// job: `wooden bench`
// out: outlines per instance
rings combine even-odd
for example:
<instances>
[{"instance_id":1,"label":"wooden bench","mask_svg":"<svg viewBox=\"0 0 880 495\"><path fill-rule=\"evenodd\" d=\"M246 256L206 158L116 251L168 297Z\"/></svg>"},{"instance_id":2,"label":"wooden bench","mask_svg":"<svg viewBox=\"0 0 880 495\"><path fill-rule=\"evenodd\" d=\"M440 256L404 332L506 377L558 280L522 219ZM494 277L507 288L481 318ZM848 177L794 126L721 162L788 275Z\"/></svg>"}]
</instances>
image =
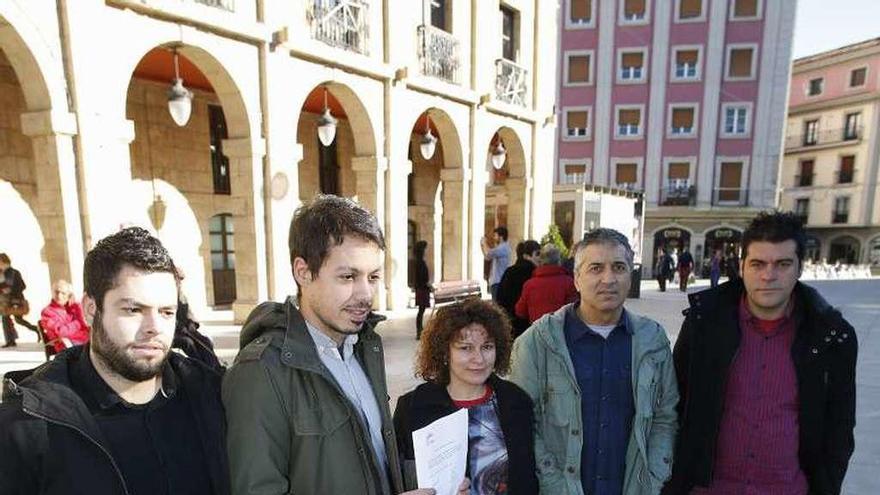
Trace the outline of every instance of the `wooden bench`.
<instances>
[{"instance_id":1,"label":"wooden bench","mask_svg":"<svg viewBox=\"0 0 880 495\"><path fill-rule=\"evenodd\" d=\"M480 282L477 280L461 280L457 281L446 281L436 284L433 293L433 306L455 303L465 299L474 297L481 298L482 296Z\"/></svg>"}]
</instances>

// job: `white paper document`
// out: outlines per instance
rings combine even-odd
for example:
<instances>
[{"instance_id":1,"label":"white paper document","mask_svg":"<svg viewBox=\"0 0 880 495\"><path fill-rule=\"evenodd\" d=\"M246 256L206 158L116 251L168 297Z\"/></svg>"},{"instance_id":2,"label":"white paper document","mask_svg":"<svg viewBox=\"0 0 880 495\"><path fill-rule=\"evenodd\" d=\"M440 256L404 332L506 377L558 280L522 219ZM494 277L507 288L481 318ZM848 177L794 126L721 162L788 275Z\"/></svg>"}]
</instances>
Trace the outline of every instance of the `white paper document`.
<instances>
[{"instance_id":1,"label":"white paper document","mask_svg":"<svg viewBox=\"0 0 880 495\"><path fill-rule=\"evenodd\" d=\"M437 495L456 495L459 485L465 477L468 445L468 409L461 409L456 412L435 421L429 425L412 433L418 488L432 488L436 490Z\"/></svg>"}]
</instances>

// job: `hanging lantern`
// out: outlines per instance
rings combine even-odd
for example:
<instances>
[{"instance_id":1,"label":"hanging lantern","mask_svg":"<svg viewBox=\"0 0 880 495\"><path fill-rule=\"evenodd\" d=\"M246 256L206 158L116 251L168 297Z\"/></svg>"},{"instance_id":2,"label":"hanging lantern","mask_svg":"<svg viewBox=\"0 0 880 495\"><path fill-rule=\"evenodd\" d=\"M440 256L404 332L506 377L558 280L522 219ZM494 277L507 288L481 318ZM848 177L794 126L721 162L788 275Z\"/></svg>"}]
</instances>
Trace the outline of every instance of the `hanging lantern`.
<instances>
[{"instance_id":1,"label":"hanging lantern","mask_svg":"<svg viewBox=\"0 0 880 495\"><path fill-rule=\"evenodd\" d=\"M426 114L426 130L420 141L420 150L422 155L425 160L430 160L434 155L436 148L437 139L431 132L429 123L429 119Z\"/></svg>"},{"instance_id":2,"label":"hanging lantern","mask_svg":"<svg viewBox=\"0 0 880 495\"><path fill-rule=\"evenodd\" d=\"M497 146L493 149L491 157L491 161L494 169L499 170L503 167L505 162L506 158L507 151L503 145L503 142L499 139Z\"/></svg>"},{"instance_id":3,"label":"hanging lantern","mask_svg":"<svg viewBox=\"0 0 880 495\"><path fill-rule=\"evenodd\" d=\"M332 116L327 101L327 88L324 86L324 110L322 115L319 119L317 128L319 141L326 147L331 145L335 139L338 120Z\"/></svg>"},{"instance_id":4,"label":"hanging lantern","mask_svg":"<svg viewBox=\"0 0 880 495\"><path fill-rule=\"evenodd\" d=\"M175 124L180 127L184 127L190 119L192 107L193 93L183 86L183 81L179 76L178 54L176 49L174 49L173 57L174 63L175 76L171 87L168 91L168 106L169 112Z\"/></svg>"}]
</instances>

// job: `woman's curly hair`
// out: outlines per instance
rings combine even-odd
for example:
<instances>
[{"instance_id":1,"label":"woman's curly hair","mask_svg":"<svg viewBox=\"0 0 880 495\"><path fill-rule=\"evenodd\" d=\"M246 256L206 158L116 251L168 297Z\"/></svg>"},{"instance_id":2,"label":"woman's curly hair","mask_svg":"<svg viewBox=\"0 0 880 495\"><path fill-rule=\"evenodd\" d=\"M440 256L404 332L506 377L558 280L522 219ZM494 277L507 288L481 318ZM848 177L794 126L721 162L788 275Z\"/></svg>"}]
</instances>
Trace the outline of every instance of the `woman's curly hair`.
<instances>
[{"instance_id":1,"label":"woman's curly hair","mask_svg":"<svg viewBox=\"0 0 880 495\"><path fill-rule=\"evenodd\" d=\"M427 381L446 386L450 380L448 360L451 343L461 338L461 329L473 324L483 325L489 337L496 343L496 357L494 370L497 374L505 375L509 372L511 347L512 343L510 319L498 305L493 302L476 298L471 298L457 303L439 308L435 311L422 333L416 359L415 375Z\"/></svg>"}]
</instances>

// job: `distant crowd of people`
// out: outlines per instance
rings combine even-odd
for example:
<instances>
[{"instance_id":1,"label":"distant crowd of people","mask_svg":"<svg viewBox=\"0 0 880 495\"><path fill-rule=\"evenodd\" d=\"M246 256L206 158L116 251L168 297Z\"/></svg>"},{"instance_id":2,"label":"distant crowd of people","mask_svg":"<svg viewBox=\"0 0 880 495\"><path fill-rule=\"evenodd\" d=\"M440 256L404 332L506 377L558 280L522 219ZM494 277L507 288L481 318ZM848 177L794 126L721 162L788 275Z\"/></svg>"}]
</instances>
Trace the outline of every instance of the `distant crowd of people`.
<instances>
[{"instance_id":1,"label":"distant crowd of people","mask_svg":"<svg viewBox=\"0 0 880 495\"><path fill-rule=\"evenodd\" d=\"M325 194L298 208L290 224L289 251L297 295L256 306L240 330L238 355L229 369L221 365L188 309L179 285L184 276L160 241L144 229L130 226L99 241L85 257L83 305L72 311L69 284L56 283L46 322L55 321L60 352L47 364L6 381L0 411L0 494L303 494L434 495L435 487L419 468L413 433L454 412L467 410L465 477L450 480L457 495L616 495L839 494L854 449L856 330L814 289L799 282L807 238L797 215L764 211L743 232L741 277L691 295L674 349L660 323L625 308L634 270L634 252L625 235L608 228L593 229L572 247L569 271L556 246L528 240L518 244L513 266L505 228L494 230L495 246L483 241L484 256L492 262L492 301L476 297L439 307L424 325L418 320L414 374L425 382L402 396L391 411L380 325L384 318L371 310L384 273L385 241L377 217L351 200ZM424 244L417 242L414 259L419 314L431 303ZM21 297L8 257L1 257L6 311ZM91 327L85 343L66 327L81 318ZM673 265L686 281L694 264L682 253Z\"/></svg>"}]
</instances>

